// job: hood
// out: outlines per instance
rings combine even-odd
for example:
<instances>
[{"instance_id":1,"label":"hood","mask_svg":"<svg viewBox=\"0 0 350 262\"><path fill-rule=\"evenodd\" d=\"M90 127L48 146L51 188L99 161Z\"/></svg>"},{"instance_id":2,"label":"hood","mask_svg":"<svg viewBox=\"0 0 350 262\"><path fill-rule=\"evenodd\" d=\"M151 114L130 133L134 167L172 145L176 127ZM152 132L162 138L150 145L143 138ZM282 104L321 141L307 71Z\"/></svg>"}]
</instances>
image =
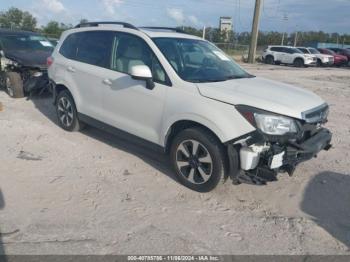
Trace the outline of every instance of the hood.
<instances>
[{"instance_id":1,"label":"hood","mask_svg":"<svg viewBox=\"0 0 350 262\"><path fill-rule=\"evenodd\" d=\"M321 58L326 58L330 59L331 58L335 58L331 55L323 54L319 53L321 54L316 54L315 53L316 57L323 59Z\"/></svg>"},{"instance_id":2,"label":"hood","mask_svg":"<svg viewBox=\"0 0 350 262\"><path fill-rule=\"evenodd\" d=\"M334 57L338 59L345 60L347 60L347 57L343 55L337 54L335 54Z\"/></svg>"},{"instance_id":3,"label":"hood","mask_svg":"<svg viewBox=\"0 0 350 262\"><path fill-rule=\"evenodd\" d=\"M313 54L304 54L305 57L314 58L315 58L317 57Z\"/></svg>"},{"instance_id":4,"label":"hood","mask_svg":"<svg viewBox=\"0 0 350 262\"><path fill-rule=\"evenodd\" d=\"M319 96L307 90L290 85L262 78L256 77L254 78L248 78L229 80L224 82L202 83L197 84L200 94L206 97L234 105L246 105L272 112L296 118L302 118L302 112L312 109L323 104L324 102Z\"/></svg>"},{"instance_id":5,"label":"hood","mask_svg":"<svg viewBox=\"0 0 350 262\"><path fill-rule=\"evenodd\" d=\"M51 55L51 51L44 51L40 50L36 51L13 50L8 50L6 51L5 52L5 56L10 59L13 60L23 66L30 67L45 68L47 67L46 62L47 58Z\"/></svg>"}]
</instances>

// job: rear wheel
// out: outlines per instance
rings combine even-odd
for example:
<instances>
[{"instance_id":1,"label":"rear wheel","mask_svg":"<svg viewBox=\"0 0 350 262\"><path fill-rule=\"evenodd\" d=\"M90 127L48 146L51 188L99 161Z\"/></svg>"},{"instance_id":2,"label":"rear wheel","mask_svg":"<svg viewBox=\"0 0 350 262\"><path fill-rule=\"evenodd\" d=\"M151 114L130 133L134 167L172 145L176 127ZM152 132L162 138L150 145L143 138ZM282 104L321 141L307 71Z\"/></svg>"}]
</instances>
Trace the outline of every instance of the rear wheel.
<instances>
[{"instance_id":1,"label":"rear wheel","mask_svg":"<svg viewBox=\"0 0 350 262\"><path fill-rule=\"evenodd\" d=\"M203 128L191 128L184 130L177 135L172 143L170 157L178 179L182 184L191 189L200 192L208 192L214 189L218 184L222 178L224 178L225 167L224 160L224 153L223 146L213 134Z\"/></svg>"},{"instance_id":2,"label":"rear wheel","mask_svg":"<svg viewBox=\"0 0 350 262\"><path fill-rule=\"evenodd\" d=\"M6 91L10 97L15 98L20 98L24 97L23 82L20 74L16 72L6 72L5 75L5 87Z\"/></svg>"},{"instance_id":3,"label":"rear wheel","mask_svg":"<svg viewBox=\"0 0 350 262\"><path fill-rule=\"evenodd\" d=\"M274 58L270 55L268 55L265 59L266 64L272 64L270 65L274 64Z\"/></svg>"},{"instance_id":4,"label":"rear wheel","mask_svg":"<svg viewBox=\"0 0 350 262\"><path fill-rule=\"evenodd\" d=\"M297 67L303 67L304 65L304 61L300 58L298 58L294 60L294 66Z\"/></svg>"},{"instance_id":5,"label":"rear wheel","mask_svg":"<svg viewBox=\"0 0 350 262\"><path fill-rule=\"evenodd\" d=\"M56 107L56 111L59 125L64 129L71 132L77 131L81 130L83 126L81 122L79 121L75 104L73 99L71 95L68 91L64 90L59 93L57 98Z\"/></svg>"}]
</instances>

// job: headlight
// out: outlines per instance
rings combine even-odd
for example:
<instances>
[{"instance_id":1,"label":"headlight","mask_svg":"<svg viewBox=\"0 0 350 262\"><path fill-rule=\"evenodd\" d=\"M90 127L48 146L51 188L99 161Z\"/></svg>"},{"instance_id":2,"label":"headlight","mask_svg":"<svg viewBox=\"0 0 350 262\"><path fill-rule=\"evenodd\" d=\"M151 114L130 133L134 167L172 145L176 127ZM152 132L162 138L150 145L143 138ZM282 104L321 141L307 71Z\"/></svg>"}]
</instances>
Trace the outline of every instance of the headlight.
<instances>
[{"instance_id":1,"label":"headlight","mask_svg":"<svg viewBox=\"0 0 350 262\"><path fill-rule=\"evenodd\" d=\"M248 122L264 133L270 135L284 135L288 133L298 133L298 127L296 121L292 118L272 113L262 110L248 106L242 105L237 105L236 108Z\"/></svg>"},{"instance_id":2,"label":"headlight","mask_svg":"<svg viewBox=\"0 0 350 262\"><path fill-rule=\"evenodd\" d=\"M257 127L263 132L270 135L283 135L287 133L296 133L297 131L297 127L295 121L292 119L287 117L275 115L262 114L258 113L254 113L254 116Z\"/></svg>"}]
</instances>

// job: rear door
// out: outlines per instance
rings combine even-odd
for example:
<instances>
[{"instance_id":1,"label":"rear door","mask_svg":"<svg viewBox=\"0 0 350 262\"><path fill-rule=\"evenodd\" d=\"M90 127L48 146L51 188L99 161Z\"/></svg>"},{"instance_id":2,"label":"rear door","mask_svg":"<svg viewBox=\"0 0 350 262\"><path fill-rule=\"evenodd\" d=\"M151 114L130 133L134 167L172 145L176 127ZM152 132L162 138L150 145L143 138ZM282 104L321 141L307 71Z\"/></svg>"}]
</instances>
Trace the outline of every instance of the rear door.
<instances>
[{"instance_id":1,"label":"rear door","mask_svg":"<svg viewBox=\"0 0 350 262\"><path fill-rule=\"evenodd\" d=\"M271 47L271 49L270 49L273 53L275 60L276 61L282 62L283 53L282 52L281 53L282 49L281 47Z\"/></svg>"},{"instance_id":2,"label":"rear door","mask_svg":"<svg viewBox=\"0 0 350 262\"><path fill-rule=\"evenodd\" d=\"M108 77L108 70L110 62L111 49L113 41L114 32L110 31L87 31L76 33L75 35L77 43L74 59L70 60L66 65L66 77L73 86L70 86L74 93L77 106L79 112L97 119L102 119L103 112L101 100L102 96L102 92L105 87L102 81Z\"/></svg>"}]
</instances>

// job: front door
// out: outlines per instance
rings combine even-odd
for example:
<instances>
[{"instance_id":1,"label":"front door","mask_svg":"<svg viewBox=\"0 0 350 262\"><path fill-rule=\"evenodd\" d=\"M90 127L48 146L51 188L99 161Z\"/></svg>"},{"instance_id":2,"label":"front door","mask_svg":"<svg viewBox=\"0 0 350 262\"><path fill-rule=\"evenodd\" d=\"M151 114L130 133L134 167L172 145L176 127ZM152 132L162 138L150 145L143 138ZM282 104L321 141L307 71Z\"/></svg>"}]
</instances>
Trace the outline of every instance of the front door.
<instances>
[{"instance_id":1,"label":"front door","mask_svg":"<svg viewBox=\"0 0 350 262\"><path fill-rule=\"evenodd\" d=\"M116 33L113 46L111 64L108 77L102 81L104 85L102 103L104 112L103 121L111 125L129 133L138 136L155 143L159 143L159 136L162 120L164 103L169 86L169 82L165 72L157 59L145 41L139 37L128 33ZM146 81L132 79L129 73L131 68L136 65L146 65L150 67L155 82L155 86L153 90L146 89Z\"/></svg>"}]
</instances>

